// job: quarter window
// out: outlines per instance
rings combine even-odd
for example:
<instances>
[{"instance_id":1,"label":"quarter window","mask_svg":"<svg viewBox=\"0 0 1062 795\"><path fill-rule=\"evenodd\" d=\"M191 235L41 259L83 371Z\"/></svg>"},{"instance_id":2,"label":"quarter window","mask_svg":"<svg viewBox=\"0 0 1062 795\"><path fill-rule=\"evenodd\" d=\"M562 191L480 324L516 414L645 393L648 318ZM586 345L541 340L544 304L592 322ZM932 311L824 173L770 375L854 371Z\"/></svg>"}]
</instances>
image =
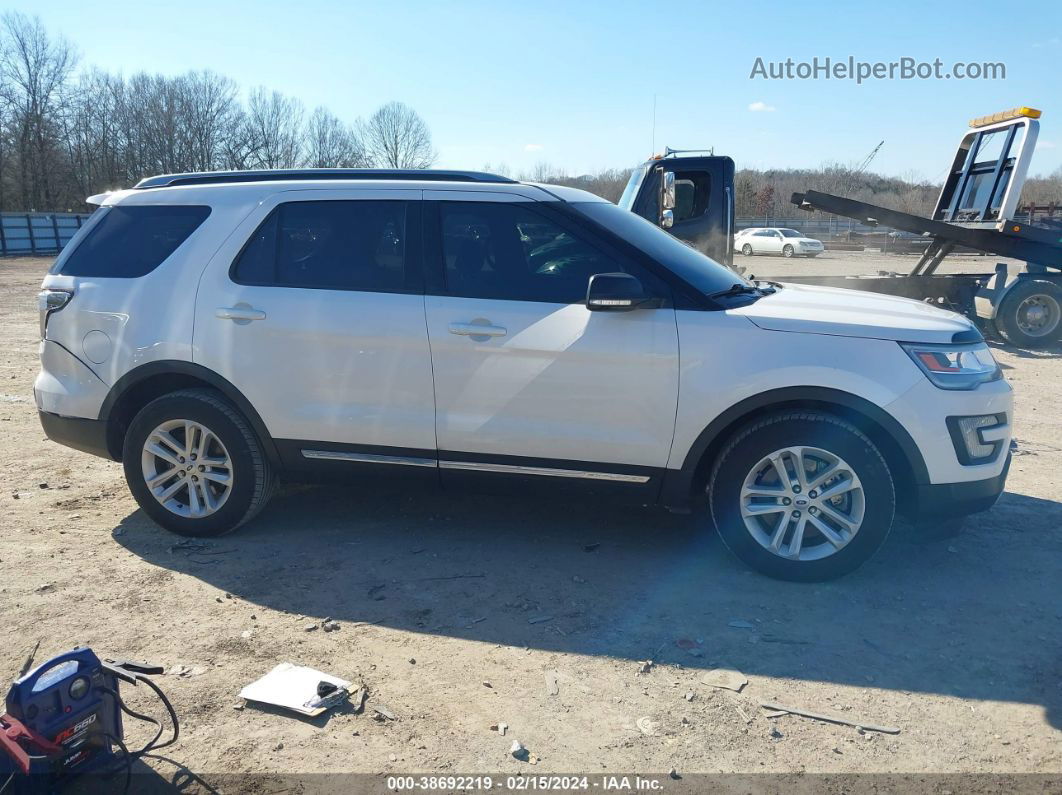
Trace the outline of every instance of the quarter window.
<instances>
[{"instance_id":1,"label":"quarter window","mask_svg":"<svg viewBox=\"0 0 1062 795\"><path fill-rule=\"evenodd\" d=\"M253 234L234 264L233 279L242 284L385 292L402 292L417 289L406 258L406 201L295 201L280 205Z\"/></svg>"},{"instance_id":2,"label":"quarter window","mask_svg":"<svg viewBox=\"0 0 1062 795\"><path fill-rule=\"evenodd\" d=\"M590 277L598 273L631 272L632 268L540 214L519 203L442 202L441 207L442 251L448 292L455 296L560 303L582 303L585 299ZM652 290L643 273L633 273L639 278Z\"/></svg>"},{"instance_id":3,"label":"quarter window","mask_svg":"<svg viewBox=\"0 0 1062 795\"><path fill-rule=\"evenodd\" d=\"M104 209L104 213L60 266L60 273L71 276L111 278L133 278L143 276L151 272L176 251L210 214L210 208L205 206L177 205L120 205Z\"/></svg>"}]
</instances>

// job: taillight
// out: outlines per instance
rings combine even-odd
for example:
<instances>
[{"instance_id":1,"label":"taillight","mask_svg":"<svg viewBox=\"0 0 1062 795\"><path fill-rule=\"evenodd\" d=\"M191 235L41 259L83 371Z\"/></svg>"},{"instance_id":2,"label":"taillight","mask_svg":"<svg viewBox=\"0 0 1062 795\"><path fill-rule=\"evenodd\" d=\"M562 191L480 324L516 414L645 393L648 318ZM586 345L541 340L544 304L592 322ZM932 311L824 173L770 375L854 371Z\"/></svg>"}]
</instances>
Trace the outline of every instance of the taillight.
<instances>
[{"instance_id":1,"label":"taillight","mask_svg":"<svg viewBox=\"0 0 1062 795\"><path fill-rule=\"evenodd\" d=\"M38 293L37 300L40 319L40 332L42 340L45 336L48 318L50 314L63 308L70 300L73 294L69 291L50 289L44 289Z\"/></svg>"}]
</instances>

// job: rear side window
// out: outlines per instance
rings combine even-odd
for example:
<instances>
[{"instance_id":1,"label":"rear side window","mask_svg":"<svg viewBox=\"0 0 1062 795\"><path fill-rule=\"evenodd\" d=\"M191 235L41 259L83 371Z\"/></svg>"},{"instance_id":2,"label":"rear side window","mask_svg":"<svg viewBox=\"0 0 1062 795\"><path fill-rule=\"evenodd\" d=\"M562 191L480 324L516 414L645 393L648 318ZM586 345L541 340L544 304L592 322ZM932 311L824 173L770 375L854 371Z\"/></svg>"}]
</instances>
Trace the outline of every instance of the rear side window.
<instances>
[{"instance_id":1,"label":"rear side window","mask_svg":"<svg viewBox=\"0 0 1062 795\"><path fill-rule=\"evenodd\" d=\"M407 201L336 200L286 203L277 207L255 232L233 264L232 277L238 283L251 285L388 292L403 292L416 288L407 265L406 223Z\"/></svg>"},{"instance_id":2,"label":"rear side window","mask_svg":"<svg viewBox=\"0 0 1062 795\"><path fill-rule=\"evenodd\" d=\"M170 256L202 223L211 213L208 206L168 205L112 206L80 242L61 266L61 274L73 276L112 278L136 278L151 272Z\"/></svg>"}]
</instances>

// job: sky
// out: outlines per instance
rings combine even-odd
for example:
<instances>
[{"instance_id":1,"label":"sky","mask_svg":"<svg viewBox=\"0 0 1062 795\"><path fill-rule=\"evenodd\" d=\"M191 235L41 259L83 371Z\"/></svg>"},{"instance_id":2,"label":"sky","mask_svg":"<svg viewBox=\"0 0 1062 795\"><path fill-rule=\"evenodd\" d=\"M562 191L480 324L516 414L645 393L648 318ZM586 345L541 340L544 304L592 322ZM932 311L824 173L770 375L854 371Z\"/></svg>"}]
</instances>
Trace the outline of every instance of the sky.
<instances>
[{"instance_id":1,"label":"sky","mask_svg":"<svg viewBox=\"0 0 1062 795\"><path fill-rule=\"evenodd\" d=\"M243 1L9 0L2 7L40 16L50 31L65 35L79 50L82 63L128 74L143 70L171 74L207 68L235 79L244 89L260 85L298 97L309 110L321 103L349 122L394 99L412 106L430 126L440 167L478 169L491 162L520 173L544 161L572 175L634 165L661 148L710 148L734 158L738 168L817 167L829 162L859 164L881 140L885 142L869 170L939 182L970 119L1024 104L1045 111L1031 174L1047 174L1062 166L1062 95L1057 71L1062 53L1062 2L1029 0L1007 11L997 2L970 0L960 6L923 0L868 4L845 2L673 2L454 0L447 2L280 0ZM752 76L756 62L810 62L812 58L869 62L941 60L946 73L958 62L1002 62L1007 78L906 80L768 79Z\"/></svg>"}]
</instances>

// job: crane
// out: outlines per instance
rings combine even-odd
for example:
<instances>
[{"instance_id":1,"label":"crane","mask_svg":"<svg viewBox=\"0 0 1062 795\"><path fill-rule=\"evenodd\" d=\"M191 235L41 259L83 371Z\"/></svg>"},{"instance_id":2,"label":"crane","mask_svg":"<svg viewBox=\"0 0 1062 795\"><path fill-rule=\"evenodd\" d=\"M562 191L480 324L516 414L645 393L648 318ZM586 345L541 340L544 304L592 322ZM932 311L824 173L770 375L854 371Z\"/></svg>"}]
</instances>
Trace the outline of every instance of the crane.
<instances>
[{"instance_id":1,"label":"crane","mask_svg":"<svg viewBox=\"0 0 1062 795\"><path fill-rule=\"evenodd\" d=\"M874 148L853 171L853 176L859 175L866 171L884 144L885 140L881 140Z\"/></svg>"}]
</instances>

